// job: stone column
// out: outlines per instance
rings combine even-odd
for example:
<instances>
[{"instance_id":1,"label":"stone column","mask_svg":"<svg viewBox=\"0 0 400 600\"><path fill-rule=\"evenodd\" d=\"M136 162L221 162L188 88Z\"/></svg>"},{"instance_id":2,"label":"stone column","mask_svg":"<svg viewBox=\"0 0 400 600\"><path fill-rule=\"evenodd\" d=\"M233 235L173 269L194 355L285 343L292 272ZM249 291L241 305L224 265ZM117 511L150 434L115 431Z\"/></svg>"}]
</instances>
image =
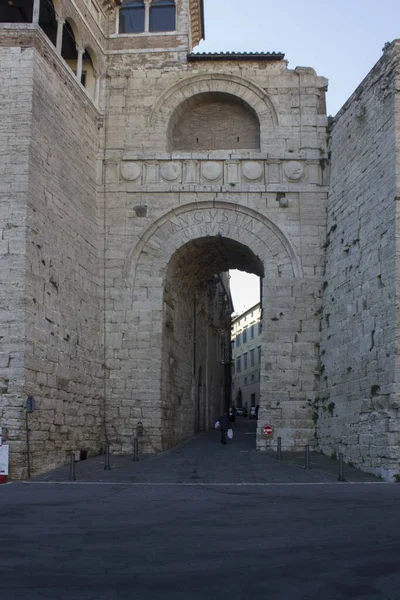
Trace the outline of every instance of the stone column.
<instances>
[{"instance_id":1,"label":"stone column","mask_svg":"<svg viewBox=\"0 0 400 600\"><path fill-rule=\"evenodd\" d=\"M76 76L79 82L81 82L83 66L83 61L84 49L77 47L78 56L77 63L77 69Z\"/></svg>"},{"instance_id":2,"label":"stone column","mask_svg":"<svg viewBox=\"0 0 400 600\"><path fill-rule=\"evenodd\" d=\"M40 5L40 0L34 0L33 7L33 16L32 20L33 24L37 24L39 23Z\"/></svg>"},{"instance_id":3,"label":"stone column","mask_svg":"<svg viewBox=\"0 0 400 600\"><path fill-rule=\"evenodd\" d=\"M98 106L99 102L100 92L100 77L99 73L95 72L94 74L95 78L95 88L94 101L97 106Z\"/></svg>"},{"instance_id":4,"label":"stone column","mask_svg":"<svg viewBox=\"0 0 400 600\"><path fill-rule=\"evenodd\" d=\"M65 21L57 19L57 29L56 46L56 50L60 55L62 51L62 49L63 28Z\"/></svg>"},{"instance_id":5,"label":"stone column","mask_svg":"<svg viewBox=\"0 0 400 600\"><path fill-rule=\"evenodd\" d=\"M151 0L145 0L145 18L144 31L147 32L149 31L150 11L150 8Z\"/></svg>"}]
</instances>

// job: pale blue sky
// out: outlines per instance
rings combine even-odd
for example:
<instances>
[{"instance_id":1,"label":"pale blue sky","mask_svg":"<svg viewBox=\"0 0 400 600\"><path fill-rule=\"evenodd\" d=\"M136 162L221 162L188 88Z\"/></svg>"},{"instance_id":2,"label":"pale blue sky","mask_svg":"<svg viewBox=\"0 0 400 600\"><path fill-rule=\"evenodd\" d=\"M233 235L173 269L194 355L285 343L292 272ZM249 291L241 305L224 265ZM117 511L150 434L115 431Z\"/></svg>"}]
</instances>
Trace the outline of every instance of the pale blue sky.
<instances>
[{"instance_id":1,"label":"pale blue sky","mask_svg":"<svg viewBox=\"0 0 400 600\"><path fill-rule=\"evenodd\" d=\"M203 52L225 51L284 52L290 69L300 66L314 67L318 74L328 78L330 83L327 97L328 113L334 115L380 57L384 43L400 37L400 0L287 0L279 2L266 0L205 0L206 39L195 50Z\"/></svg>"},{"instance_id":2,"label":"pale blue sky","mask_svg":"<svg viewBox=\"0 0 400 600\"><path fill-rule=\"evenodd\" d=\"M318 74L329 79L329 87L327 97L328 114L335 115L340 108L380 57L385 43L400 37L400 0L287 0L279 2L266 0L205 0L206 40L195 49L199 52L240 51L255 52L283 52L291 70L300 65L314 68ZM231 286L235 309L240 311L258 301L259 283L248 276L232 272Z\"/></svg>"}]
</instances>

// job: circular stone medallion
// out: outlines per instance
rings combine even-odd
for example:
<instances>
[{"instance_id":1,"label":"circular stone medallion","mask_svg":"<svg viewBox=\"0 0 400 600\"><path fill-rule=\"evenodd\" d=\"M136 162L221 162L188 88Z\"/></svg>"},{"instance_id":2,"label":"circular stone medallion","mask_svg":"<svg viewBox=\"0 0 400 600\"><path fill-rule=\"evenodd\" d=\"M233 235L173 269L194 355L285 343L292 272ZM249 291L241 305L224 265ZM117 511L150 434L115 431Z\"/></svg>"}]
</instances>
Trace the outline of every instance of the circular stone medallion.
<instances>
[{"instance_id":1,"label":"circular stone medallion","mask_svg":"<svg viewBox=\"0 0 400 600\"><path fill-rule=\"evenodd\" d=\"M210 161L212 162L206 162L202 164L202 175L205 179L210 181L214 181L220 178L222 173L222 165L219 163Z\"/></svg>"},{"instance_id":2,"label":"circular stone medallion","mask_svg":"<svg viewBox=\"0 0 400 600\"><path fill-rule=\"evenodd\" d=\"M258 162L244 162L242 168L242 173L245 178L252 181L260 179L263 174L263 165Z\"/></svg>"},{"instance_id":3,"label":"circular stone medallion","mask_svg":"<svg viewBox=\"0 0 400 600\"><path fill-rule=\"evenodd\" d=\"M140 177L141 173L141 164L129 161L121 162L120 170L123 178L128 181L135 181Z\"/></svg>"},{"instance_id":4,"label":"circular stone medallion","mask_svg":"<svg viewBox=\"0 0 400 600\"><path fill-rule=\"evenodd\" d=\"M181 171L179 163L173 162L168 162L161 165L160 172L162 178L167 181L175 181L180 175Z\"/></svg>"},{"instance_id":5,"label":"circular stone medallion","mask_svg":"<svg viewBox=\"0 0 400 600\"><path fill-rule=\"evenodd\" d=\"M291 180L296 180L294 181L301 179L304 173L304 168L302 164L300 162L296 161L290 161L284 164L284 172L286 177Z\"/></svg>"}]
</instances>

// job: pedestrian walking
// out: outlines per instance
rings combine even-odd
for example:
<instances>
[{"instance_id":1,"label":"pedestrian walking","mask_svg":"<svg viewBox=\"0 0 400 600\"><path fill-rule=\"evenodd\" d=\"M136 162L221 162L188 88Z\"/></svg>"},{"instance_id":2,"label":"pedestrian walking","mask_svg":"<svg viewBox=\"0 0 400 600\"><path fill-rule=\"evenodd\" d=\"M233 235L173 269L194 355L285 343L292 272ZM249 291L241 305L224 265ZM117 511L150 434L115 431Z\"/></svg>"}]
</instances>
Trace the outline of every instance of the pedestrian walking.
<instances>
[{"instance_id":1,"label":"pedestrian walking","mask_svg":"<svg viewBox=\"0 0 400 600\"><path fill-rule=\"evenodd\" d=\"M219 419L221 435L221 443L225 445L226 445L227 433L227 432L230 427L230 423L229 418L227 413L225 412Z\"/></svg>"}]
</instances>

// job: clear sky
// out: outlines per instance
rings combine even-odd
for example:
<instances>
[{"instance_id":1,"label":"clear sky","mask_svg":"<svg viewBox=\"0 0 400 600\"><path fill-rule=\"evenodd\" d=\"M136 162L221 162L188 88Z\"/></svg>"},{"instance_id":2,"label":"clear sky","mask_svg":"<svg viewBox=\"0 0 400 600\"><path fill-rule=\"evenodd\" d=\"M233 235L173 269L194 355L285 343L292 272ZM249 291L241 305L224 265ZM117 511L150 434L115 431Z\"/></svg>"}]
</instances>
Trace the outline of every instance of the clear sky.
<instances>
[{"instance_id":1,"label":"clear sky","mask_svg":"<svg viewBox=\"0 0 400 600\"><path fill-rule=\"evenodd\" d=\"M278 2L267 0L205 0L206 39L195 50L201 52L240 51L254 52L283 51L291 69L300 66L312 67L321 75L329 79L329 89L327 97L328 113L334 115L381 56L383 44L400 37L400 0L287 0Z\"/></svg>"},{"instance_id":2,"label":"clear sky","mask_svg":"<svg viewBox=\"0 0 400 600\"><path fill-rule=\"evenodd\" d=\"M244 51L249 52L283 52L291 70L298 66L313 67L316 72L329 80L327 99L328 114L335 115L340 108L381 56L384 44L400 37L400 0L289 0L274 2L267 0L205 0L206 39L195 50L199 52ZM258 278L249 278L232 271L231 288L236 312L257 302L259 298Z\"/></svg>"}]
</instances>

